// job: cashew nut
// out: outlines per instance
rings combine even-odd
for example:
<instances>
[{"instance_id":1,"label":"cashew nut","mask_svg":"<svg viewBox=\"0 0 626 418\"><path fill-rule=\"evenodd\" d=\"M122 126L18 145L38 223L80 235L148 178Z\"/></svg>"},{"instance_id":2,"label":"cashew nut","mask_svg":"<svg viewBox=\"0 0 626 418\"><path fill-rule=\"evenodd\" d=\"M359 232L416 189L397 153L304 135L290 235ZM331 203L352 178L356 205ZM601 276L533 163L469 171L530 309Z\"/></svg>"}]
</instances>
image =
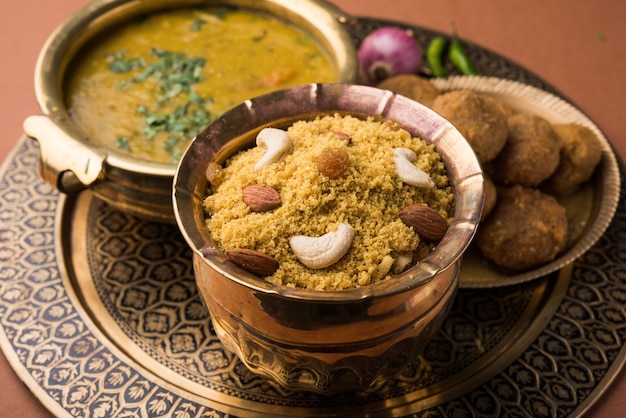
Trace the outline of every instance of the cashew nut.
<instances>
[{"instance_id":1,"label":"cashew nut","mask_svg":"<svg viewBox=\"0 0 626 418\"><path fill-rule=\"evenodd\" d=\"M350 248L354 235L354 230L349 224L339 223L337 230L318 237L312 237L300 235L294 236L290 238L289 243L296 257L306 266L313 269L319 269L327 267L335 263L345 255Z\"/></svg>"},{"instance_id":2,"label":"cashew nut","mask_svg":"<svg viewBox=\"0 0 626 418\"><path fill-rule=\"evenodd\" d=\"M258 134L256 140L256 145L262 147L266 148L265 154L263 156L255 165L254 170L258 171L269 166L270 165L279 161L289 152L292 147L292 142L287 133L283 130L275 128L263 128Z\"/></svg>"},{"instance_id":3,"label":"cashew nut","mask_svg":"<svg viewBox=\"0 0 626 418\"><path fill-rule=\"evenodd\" d=\"M401 148L394 148L395 159L394 157L397 173L401 180L407 184L416 187L423 187L430 188L434 186L434 182L430 179L429 175L413 164L417 160L417 156L415 152L407 148L399 147Z\"/></svg>"},{"instance_id":4,"label":"cashew nut","mask_svg":"<svg viewBox=\"0 0 626 418\"><path fill-rule=\"evenodd\" d=\"M373 272L372 277L375 281L381 280L383 278L388 274L392 267L394 263L394 259L389 254L383 257L380 263Z\"/></svg>"},{"instance_id":5,"label":"cashew nut","mask_svg":"<svg viewBox=\"0 0 626 418\"><path fill-rule=\"evenodd\" d=\"M405 270L405 269L412 261L412 256L411 252L404 252L399 254L395 260L391 269L393 273L398 274Z\"/></svg>"}]
</instances>

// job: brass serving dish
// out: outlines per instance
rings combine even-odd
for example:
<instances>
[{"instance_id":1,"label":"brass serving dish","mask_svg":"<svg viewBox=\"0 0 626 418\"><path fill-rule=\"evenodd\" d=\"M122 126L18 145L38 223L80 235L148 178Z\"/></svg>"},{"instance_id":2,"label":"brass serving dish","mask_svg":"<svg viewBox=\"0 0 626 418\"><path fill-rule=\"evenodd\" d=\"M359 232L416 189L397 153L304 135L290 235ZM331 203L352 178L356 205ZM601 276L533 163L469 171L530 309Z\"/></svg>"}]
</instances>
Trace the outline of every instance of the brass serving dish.
<instances>
[{"instance_id":1,"label":"brass serving dish","mask_svg":"<svg viewBox=\"0 0 626 418\"><path fill-rule=\"evenodd\" d=\"M243 362L253 371L273 379L285 387L325 393L350 390L364 390L401 371L406 358L419 351L439 327L449 310L458 286L460 259L474 234L482 210L484 186L482 172L474 154L461 134L447 121L421 104L376 88L342 84L314 84L280 91L251 100L232 109L212 123L192 141L178 166L174 179L174 210L179 227L192 249L197 286L210 312L213 325L224 346L237 353ZM237 267L212 243L205 225L202 202L207 192L206 168L212 161L220 164L240 150L251 146L258 131L267 126L286 128L295 121L337 112L347 113L357 116L375 116L395 120L413 135L433 144L442 157L455 194L455 213L448 231L432 253L416 266L386 282L351 290L322 292L273 285Z\"/></svg>"},{"instance_id":2,"label":"brass serving dish","mask_svg":"<svg viewBox=\"0 0 626 418\"><path fill-rule=\"evenodd\" d=\"M336 8L321 0L303 0L296 2L288 0L158 0L154 1L132 0L96 0L83 8L71 17L50 36L39 55L35 72L35 92L43 115L31 116L25 120L24 129L27 135L38 140L41 147L40 171L43 177L61 192L72 193L87 188L91 189L97 196L123 210L157 220L173 222L170 191L175 165L143 161L94 144L71 119L64 102L63 81L64 74L71 60L86 42L114 25L136 16L167 8L200 5L230 5L273 15L285 20L300 28L316 40L327 53L337 69L338 82L354 83L357 78L357 62L355 48L342 22L347 20L346 15Z\"/></svg>"}]
</instances>

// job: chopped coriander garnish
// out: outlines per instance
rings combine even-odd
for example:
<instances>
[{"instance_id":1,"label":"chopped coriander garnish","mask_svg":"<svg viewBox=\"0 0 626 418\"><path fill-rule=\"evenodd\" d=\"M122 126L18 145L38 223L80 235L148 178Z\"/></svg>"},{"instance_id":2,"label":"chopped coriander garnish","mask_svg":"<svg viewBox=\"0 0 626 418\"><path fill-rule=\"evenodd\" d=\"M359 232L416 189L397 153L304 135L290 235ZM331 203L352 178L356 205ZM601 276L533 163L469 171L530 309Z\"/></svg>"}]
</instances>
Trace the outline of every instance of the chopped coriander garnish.
<instances>
[{"instance_id":1,"label":"chopped coriander garnish","mask_svg":"<svg viewBox=\"0 0 626 418\"><path fill-rule=\"evenodd\" d=\"M204 101L202 97L196 93L192 91L190 91L189 94L189 98L190 102L195 103L201 105L205 104L203 103Z\"/></svg>"},{"instance_id":2,"label":"chopped coriander garnish","mask_svg":"<svg viewBox=\"0 0 626 418\"><path fill-rule=\"evenodd\" d=\"M294 42L298 45L308 45L312 42L307 37L303 36L298 36L294 38Z\"/></svg>"},{"instance_id":3,"label":"chopped coriander garnish","mask_svg":"<svg viewBox=\"0 0 626 418\"><path fill-rule=\"evenodd\" d=\"M135 58L128 60L125 59L126 51L119 51L119 52L107 55L107 60L108 66L111 71L115 73L125 73L130 71L136 68L141 68L143 65L143 61L139 58Z\"/></svg>"},{"instance_id":4,"label":"chopped coriander garnish","mask_svg":"<svg viewBox=\"0 0 626 418\"><path fill-rule=\"evenodd\" d=\"M202 27L206 22L205 20L201 19L196 19L192 24L191 30L194 32L196 32L200 31Z\"/></svg>"},{"instance_id":5,"label":"chopped coriander garnish","mask_svg":"<svg viewBox=\"0 0 626 418\"><path fill-rule=\"evenodd\" d=\"M118 90L123 91L127 91L129 88L129 84L127 80L120 80L116 86Z\"/></svg>"},{"instance_id":6,"label":"chopped coriander garnish","mask_svg":"<svg viewBox=\"0 0 626 418\"><path fill-rule=\"evenodd\" d=\"M173 149L171 155L172 153L172 162L175 164L179 162L182 156L182 151L178 149Z\"/></svg>"},{"instance_id":7,"label":"chopped coriander garnish","mask_svg":"<svg viewBox=\"0 0 626 418\"><path fill-rule=\"evenodd\" d=\"M154 71L154 67L148 66L150 67L144 68L144 70L139 75L135 76L130 80L133 82L138 82L143 81L149 78L153 72Z\"/></svg>"},{"instance_id":8,"label":"chopped coriander garnish","mask_svg":"<svg viewBox=\"0 0 626 418\"><path fill-rule=\"evenodd\" d=\"M123 137L118 137L116 143L117 147L124 150L128 150L129 148L129 141L127 138Z\"/></svg>"},{"instance_id":9,"label":"chopped coriander garnish","mask_svg":"<svg viewBox=\"0 0 626 418\"><path fill-rule=\"evenodd\" d=\"M153 140L156 135L161 132L169 133L163 149L172 153L174 160L180 157L180 151L175 146L181 142L192 138L211 121L217 116L206 110L212 102L212 98L205 99L193 90L193 85L203 80L202 71L205 64L204 57L188 57L183 53L169 51L152 47L151 56L157 60L147 65L142 58L126 59L124 51L110 55L109 69L114 72L126 72L132 69L141 69L140 73L127 80L120 82L119 86L127 89L130 83L139 83L149 80L157 83L159 94L154 107L150 108L146 105L139 105L137 110L145 119L141 131L147 140ZM125 138L119 138L116 145L122 149L128 149L129 141Z\"/></svg>"},{"instance_id":10,"label":"chopped coriander garnish","mask_svg":"<svg viewBox=\"0 0 626 418\"><path fill-rule=\"evenodd\" d=\"M201 57L195 57L187 58L184 53L177 53L156 48L151 48L151 55L158 58L156 62L146 66L141 74L133 78L132 81L137 82L151 78L159 82L161 91L171 96L171 90L178 91L190 92L189 86L203 80L201 74L205 63L205 59Z\"/></svg>"},{"instance_id":11,"label":"chopped coriander garnish","mask_svg":"<svg viewBox=\"0 0 626 418\"><path fill-rule=\"evenodd\" d=\"M266 37L267 33L267 31L266 30L262 30L260 33L252 37L252 39L254 42L258 42L262 40Z\"/></svg>"},{"instance_id":12,"label":"chopped coriander garnish","mask_svg":"<svg viewBox=\"0 0 626 418\"><path fill-rule=\"evenodd\" d=\"M173 135L169 135L164 147L165 150L170 152L179 141L179 139L177 136Z\"/></svg>"}]
</instances>

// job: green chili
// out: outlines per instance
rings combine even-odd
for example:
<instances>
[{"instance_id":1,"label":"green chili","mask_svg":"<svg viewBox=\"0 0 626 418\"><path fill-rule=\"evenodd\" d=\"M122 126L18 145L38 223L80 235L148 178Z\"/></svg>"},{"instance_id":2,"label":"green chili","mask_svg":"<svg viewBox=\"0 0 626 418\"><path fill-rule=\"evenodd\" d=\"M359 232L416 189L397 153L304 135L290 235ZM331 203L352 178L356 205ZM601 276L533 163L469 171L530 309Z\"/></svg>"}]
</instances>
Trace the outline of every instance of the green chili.
<instances>
[{"instance_id":1,"label":"green chili","mask_svg":"<svg viewBox=\"0 0 626 418\"><path fill-rule=\"evenodd\" d=\"M451 42L448 54L450 60L461 73L465 75L476 75L477 73L469 58L468 58L463 49L461 42L455 37Z\"/></svg>"},{"instance_id":2,"label":"green chili","mask_svg":"<svg viewBox=\"0 0 626 418\"><path fill-rule=\"evenodd\" d=\"M452 38L448 52L448 57L453 64L462 74L467 75L476 75L477 73L473 65L470 60L467 56L463 48L462 44L457 35L456 27L453 21L450 22L452 33Z\"/></svg>"},{"instance_id":3,"label":"green chili","mask_svg":"<svg viewBox=\"0 0 626 418\"><path fill-rule=\"evenodd\" d=\"M428 64L434 77L445 77L447 73L443 63L443 59L444 53L447 45L447 41L443 36L438 36L433 39L428 46L426 55Z\"/></svg>"}]
</instances>

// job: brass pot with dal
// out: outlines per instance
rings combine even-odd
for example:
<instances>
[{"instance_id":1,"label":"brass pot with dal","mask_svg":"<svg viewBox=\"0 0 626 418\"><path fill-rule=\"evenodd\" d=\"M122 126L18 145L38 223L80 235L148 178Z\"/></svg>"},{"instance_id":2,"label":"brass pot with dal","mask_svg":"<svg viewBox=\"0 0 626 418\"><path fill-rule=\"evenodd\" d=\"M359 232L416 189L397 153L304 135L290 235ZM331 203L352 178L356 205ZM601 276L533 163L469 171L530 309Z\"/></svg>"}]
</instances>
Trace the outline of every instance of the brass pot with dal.
<instances>
[{"instance_id":1,"label":"brass pot with dal","mask_svg":"<svg viewBox=\"0 0 626 418\"><path fill-rule=\"evenodd\" d=\"M184 57L186 66L194 58L189 45L184 44L186 36L198 36L227 20L225 13L237 11L295 31L294 40L301 48L316 47L316 58L325 60L331 71L330 79L318 79L317 74L299 75L288 69L278 68L267 76L267 83L250 91L248 96L237 96L217 107L222 98L222 92L211 97L214 86L231 91L238 90L223 82L225 70L209 67L210 63L221 61L212 57L200 58L211 73L200 73L198 68L186 70L199 80L211 80L217 84L205 88L205 95L190 91L188 83L173 85L172 76L167 81L169 89L164 96L178 89L189 95L197 131L229 107L262 93L294 85L315 82L335 82L354 83L357 78L356 51L344 26L348 16L324 1L306 0L295 2L288 0L186 0L182 1L96 0L75 13L50 36L39 55L35 72L35 92L42 114L28 117L24 123L25 133L39 142L41 148L40 171L43 177L61 192L70 194L88 188L98 197L127 212L151 219L174 222L171 200L171 184L176 165L176 157L169 161L129 152L141 135L147 137L146 148L151 147L152 136L157 135L153 141L180 154L196 131L181 130L177 138L170 134L149 132L154 126L131 129L128 134L109 138L110 144L98 141L96 135L107 132L113 125L126 124L140 113L153 123L164 123L189 103L155 116L162 97L148 99L144 106L116 109L119 95L132 96L139 87L131 83L152 73L162 74L162 69L154 68L173 56L180 61ZM137 38L132 31L123 32L116 49L107 56L103 65L120 64L132 67L134 78L128 77L114 86L109 85L91 98L91 103L98 106L99 98L112 103L97 111L81 105L72 108L70 89L81 60L102 40L126 30L128 26L144 24L155 16L170 13L184 13L186 8L196 14L194 20L187 24L187 33L166 41L175 51L166 51L158 45L146 41L150 57L132 55L132 46L128 51L122 42ZM232 57L246 57L254 54L242 51L243 40L230 40L224 47ZM279 31L273 28L249 35L250 43L261 45ZM152 35L163 38L171 30L169 22L160 29L151 28ZM161 60L157 63L147 64L144 60L155 59L154 54ZM105 81L97 81L86 89L94 89ZM163 87L153 83L148 90L155 91ZM252 62L247 65L247 69L261 67ZM91 119L88 127L80 118ZM228 30L227 33L236 34L239 30ZM209 114L204 110L217 108ZM119 65L114 71L122 72Z\"/></svg>"},{"instance_id":2,"label":"brass pot with dal","mask_svg":"<svg viewBox=\"0 0 626 418\"><path fill-rule=\"evenodd\" d=\"M213 122L193 140L180 161L174 178L173 201L178 226L193 252L194 267L198 289L209 310L216 333L227 348L236 353L250 370L274 380L286 388L324 393L373 389L401 371L408 358L416 355L441 325L453 302L459 282L459 268L462 255L474 235L481 214L484 196L483 175L475 156L468 144L454 126L423 105L387 91L365 86L338 84L312 84L274 92L235 107ZM260 277L237 265L212 237L204 206L211 185L212 167L225 165L235 155L246 151L256 151L255 138L263 128L286 129L298 122L336 114L393 121L411 134L434 146L445 168L454 202L448 229L430 252L415 265L383 281L341 290L319 290L272 283L268 277ZM308 222L318 224L320 219L308 218ZM375 216L365 213L356 218Z\"/></svg>"}]
</instances>

